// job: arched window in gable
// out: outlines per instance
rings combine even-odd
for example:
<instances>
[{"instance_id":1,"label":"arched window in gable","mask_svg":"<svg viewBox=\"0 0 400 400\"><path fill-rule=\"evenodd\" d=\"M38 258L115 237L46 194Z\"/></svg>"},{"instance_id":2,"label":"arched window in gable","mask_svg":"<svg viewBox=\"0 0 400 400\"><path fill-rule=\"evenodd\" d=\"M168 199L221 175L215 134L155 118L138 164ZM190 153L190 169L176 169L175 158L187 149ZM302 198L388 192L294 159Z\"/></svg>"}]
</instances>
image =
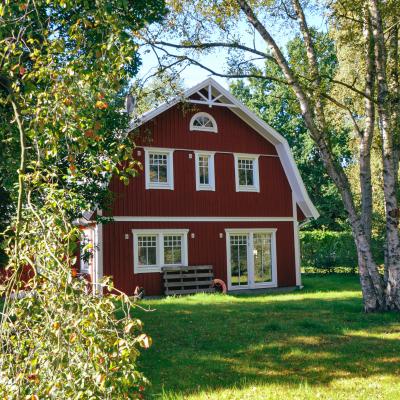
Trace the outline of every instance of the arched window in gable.
<instances>
[{"instance_id":1,"label":"arched window in gable","mask_svg":"<svg viewBox=\"0 0 400 400\"><path fill-rule=\"evenodd\" d=\"M217 127L217 126L215 119L209 114L204 112L200 112L195 114L192 118L190 122L190 131L195 131L214 132L214 133L218 132Z\"/></svg>"}]
</instances>

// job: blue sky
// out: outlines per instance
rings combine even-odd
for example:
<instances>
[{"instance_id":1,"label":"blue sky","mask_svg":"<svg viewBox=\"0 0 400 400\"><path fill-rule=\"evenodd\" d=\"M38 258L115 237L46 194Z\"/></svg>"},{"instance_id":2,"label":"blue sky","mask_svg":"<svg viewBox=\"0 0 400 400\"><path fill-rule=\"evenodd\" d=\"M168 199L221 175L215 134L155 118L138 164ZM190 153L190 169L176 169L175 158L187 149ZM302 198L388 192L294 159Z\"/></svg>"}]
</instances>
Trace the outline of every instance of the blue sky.
<instances>
[{"instance_id":1,"label":"blue sky","mask_svg":"<svg viewBox=\"0 0 400 400\"><path fill-rule=\"evenodd\" d=\"M180 73L186 87L191 87L195 85L210 76L209 72L197 66L190 66ZM200 61L205 65L216 71L225 72L225 63L227 52L219 48L217 52L202 57ZM294 35L293 30L282 25L276 27L270 26L268 27L270 31L279 45L284 46ZM155 72L157 65L157 59L152 51L142 55L143 64L139 72L139 78ZM238 26L243 43L250 47L253 47L253 38L246 30L246 26L242 21ZM325 19L315 15L309 15L309 24L323 30L325 29ZM263 51L266 49L265 43L260 36L256 33L255 41L257 49ZM217 81L228 89L229 84L227 79L213 76ZM258 65L262 65L263 61L260 61ZM168 41L167 34L164 40Z\"/></svg>"}]
</instances>

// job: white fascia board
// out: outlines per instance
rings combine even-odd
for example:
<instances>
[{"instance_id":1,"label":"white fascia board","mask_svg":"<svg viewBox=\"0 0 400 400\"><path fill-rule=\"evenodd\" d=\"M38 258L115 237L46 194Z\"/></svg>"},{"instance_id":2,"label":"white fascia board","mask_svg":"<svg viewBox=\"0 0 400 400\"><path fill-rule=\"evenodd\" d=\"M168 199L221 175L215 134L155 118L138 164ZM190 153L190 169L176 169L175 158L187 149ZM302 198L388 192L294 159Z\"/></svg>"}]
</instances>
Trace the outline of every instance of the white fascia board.
<instances>
[{"instance_id":1,"label":"white fascia board","mask_svg":"<svg viewBox=\"0 0 400 400\"><path fill-rule=\"evenodd\" d=\"M319 217L319 213L313 204L307 192L288 144L286 143L288 142L277 145L276 148L279 156L284 170L293 192L294 198L296 202L306 217L311 217L316 219Z\"/></svg>"},{"instance_id":2,"label":"white fascia board","mask_svg":"<svg viewBox=\"0 0 400 400\"><path fill-rule=\"evenodd\" d=\"M271 142L276 148L293 193L297 203L306 217L318 218L319 214L308 195L289 146L285 138L233 96L230 92L210 77L195 86L187 90L180 96L178 96L155 109L142 115L136 123L132 124L130 130L137 127L159 115L186 98L192 96L193 94L210 85L214 89L221 94L233 104L238 106L230 109L234 113L267 140Z\"/></svg>"}]
</instances>

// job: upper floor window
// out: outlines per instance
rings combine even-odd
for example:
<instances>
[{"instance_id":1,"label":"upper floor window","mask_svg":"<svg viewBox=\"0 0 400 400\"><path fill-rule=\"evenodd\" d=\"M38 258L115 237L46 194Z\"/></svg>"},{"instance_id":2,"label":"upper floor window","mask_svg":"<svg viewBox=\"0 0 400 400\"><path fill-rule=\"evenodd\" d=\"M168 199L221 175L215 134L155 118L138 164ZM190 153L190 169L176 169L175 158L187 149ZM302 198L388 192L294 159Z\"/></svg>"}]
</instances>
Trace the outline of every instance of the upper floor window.
<instances>
[{"instance_id":1,"label":"upper floor window","mask_svg":"<svg viewBox=\"0 0 400 400\"><path fill-rule=\"evenodd\" d=\"M250 155L235 154L235 171L236 191L239 192L240 191L259 192L259 179L258 160L258 156Z\"/></svg>"},{"instance_id":2,"label":"upper floor window","mask_svg":"<svg viewBox=\"0 0 400 400\"><path fill-rule=\"evenodd\" d=\"M190 130L193 131L217 132L217 125L215 119L209 114L204 112L200 112L195 114L192 118L190 122Z\"/></svg>"},{"instance_id":3,"label":"upper floor window","mask_svg":"<svg viewBox=\"0 0 400 400\"><path fill-rule=\"evenodd\" d=\"M150 148L145 150L145 169L146 189L167 189L174 190L173 173L173 150L172 150Z\"/></svg>"},{"instance_id":4,"label":"upper floor window","mask_svg":"<svg viewBox=\"0 0 400 400\"><path fill-rule=\"evenodd\" d=\"M203 190L207 190L214 191L215 189L214 159L214 153L204 152L195 152L196 174L196 191Z\"/></svg>"}]
</instances>

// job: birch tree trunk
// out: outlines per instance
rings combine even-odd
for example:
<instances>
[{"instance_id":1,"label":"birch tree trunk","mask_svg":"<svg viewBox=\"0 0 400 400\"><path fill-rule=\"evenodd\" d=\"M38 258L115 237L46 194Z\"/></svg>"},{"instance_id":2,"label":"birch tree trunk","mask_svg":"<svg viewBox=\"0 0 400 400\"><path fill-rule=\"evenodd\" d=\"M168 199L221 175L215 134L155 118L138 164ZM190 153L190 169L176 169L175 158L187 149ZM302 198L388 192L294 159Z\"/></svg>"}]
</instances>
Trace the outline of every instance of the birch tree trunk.
<instances>
[{"instance_id":1,"label":"birch tree trunk","mask_svg":"<svg viewBox=\"0 0 400 400\"><path fill-rule=\"evenodd\" d=\"M317 61L310 32L301 5L297 0L293 0L293 4L305 43L313 81L312 84L316 90L314 99L315 107L311 102L304 91L280 49L266 28L258 19L249 4L244 0L238 0L238 4L251 24L269 46L271 52L287 81L291 86L299 102L303 118L312 138L318 146L322 159L330 177L332 178L339 190L349 219L358 254L359 260L362 260L360 273L365 312L381 310L386 309L383 283L376 264L372 255L369 237L365 234L362 221L356 210L348 180L342 168L334 159L333 154L328 144L328 130L326 125L322 99L319 92L320 88L320 79Z\"/></svg>"},{"instance_id":2,"label":"birch tree trunk","mask_svg":"<svg viewBox=\"0 0 400 400\"><path fill-rule=\"evenodd\" d=\"M365 43L365 48L364 52L365 56L366 73L365 80L365 98L364 102L365 114L365 127L360 133L359 166L359 171L361 198L361 221L367 241L371 242L373 204L371 170L371 148L375 125L375 105L373 100L374 96L375 76L374 44L369 13L367 7L364 10L364 21L363 32ZM366 296L373 291L370 287L372 283L365 260L358 250L358 263L361 286L363 290L365 302L369 304L368 308L374 309L373 303L374 299Z\"/></svg>"},{"instance_id":3,"label":"birch tree trunk","mask_svg":"<svg viewBox=\"0 0 400 400\"><path fill-rule=\"evenodd\" d=\"M387 66L387 61L384 34L381 15L378 0L369 0L369 8L371 16L373 36L375 44L375 60L377 75L377 89L378 93L377 98L379 125L382 141L383 176L386 218L386 232L387 258L385 266L387 280L386 285L386 296L387 308L395 310L400 310L400 247L398 227L399 219L399 212L396 194L397 182L397 175L395 172L395 161L390 101L387 76L386 70Z\"/></svg>"}]
</instances>

